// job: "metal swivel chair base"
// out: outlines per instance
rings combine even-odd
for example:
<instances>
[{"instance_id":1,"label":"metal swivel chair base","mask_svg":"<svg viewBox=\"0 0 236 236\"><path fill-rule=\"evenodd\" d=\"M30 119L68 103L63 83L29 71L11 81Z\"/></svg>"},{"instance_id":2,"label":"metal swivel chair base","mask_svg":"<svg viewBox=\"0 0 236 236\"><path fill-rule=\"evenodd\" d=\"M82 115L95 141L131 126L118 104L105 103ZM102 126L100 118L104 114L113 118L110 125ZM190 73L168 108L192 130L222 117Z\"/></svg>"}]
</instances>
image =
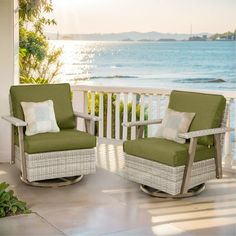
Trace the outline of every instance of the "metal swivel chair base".
<instances>
[{"instance_id":1,"label":"metal swivel chair base","mask_svg":"<svg viewBox=\"0 0 236 236\"><path fill-rule=\"evenodd\" d=\"M150 195L150 196L162 198L185 198L195 196L199 194L204 190L205 190L205 183L204 183L189 189L187 193L183 194L172 195L158 190L148 186L144 185L140 185L140 189L145 193Z\"/></svg>"},{"instance_id":2,"label":"metal swivel chair base","mask_svg":"<svg viewBox=\"0 0 236 236\"><path fill-rule=\"evenodd\" d=\"M69 185L74 184L80 181L83 177L83 175L79 175L81 176L66 177L53 179L46 180L36 181L29 182L29 181L25 179L21 176L21 180L28 185L34 186L37 187L46 187L51 188L56 187L60 187Z\"/></svg>"}]
</instances>

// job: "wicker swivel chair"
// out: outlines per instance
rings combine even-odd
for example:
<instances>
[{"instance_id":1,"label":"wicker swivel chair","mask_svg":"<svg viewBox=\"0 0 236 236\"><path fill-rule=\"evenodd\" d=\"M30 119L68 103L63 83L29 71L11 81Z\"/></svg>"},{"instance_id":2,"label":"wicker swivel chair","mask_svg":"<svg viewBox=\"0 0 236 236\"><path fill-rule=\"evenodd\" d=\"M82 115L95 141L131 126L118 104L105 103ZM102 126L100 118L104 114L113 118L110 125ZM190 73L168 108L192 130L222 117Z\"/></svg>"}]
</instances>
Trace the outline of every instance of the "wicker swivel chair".
<instances>
[{"instance_id":1,"label":"wicker swivel chair","mask_svg":"<svg viewBox=\"0 0 236 236\"><path fill-rule=\"evenodd\" d=\"M168 108L182 112L193 112L196 114L192 122L188 133L179 134L179 137L186 139L186 144L181 144L168 140L160 138L142 138L143 134L143 128L145 125L161 123L161 120L152 120L140 122L129 122L122 125L128 127L137 126L137 139L124 142L123 146L125 157L125 175L128 179L141 184L141 190L153 196L162 197L173 197L177 198L193 196L200 193L205 187L205 182L211 179L218 178L222 178L221 149L225 132L231 131L225 127L224 122L227 116L226 101L224 97L220 95L216 95L178 91L173 91L170 96L169 104Z\"/></svg>"},{"instance_id":2,"label":"wicker swivel chair","mask_svg":"<svg viewBox=\"0 0 236 236\"><path fill-rule=\"evenodd\" d=\"M21 171L21 177L22 181L30 185L51 187L52 186L61 186L71 184L79 181L85 175L95 172L95 159L96 137L92 135L92 126L89 124L98 120L98 118L90 115L73 112L71 98L70 84L52 84L50 85L32 85L12 86L10 90L10 96L12 112L12 116L6 116L2 118L11 123L13 128L12 147L12 163L16 162L16 164ZM59 133L44 133L28 136L24 135L26 123L21 105L21 101L28 102L41 102L47 100L52 100L54 105L54 109L57 123L60 129ZM86 132L76 130L76 117L84 118L86 123ZM41 181L43 180L52 180L50 181Z\"/></svg>"}]
</instances>

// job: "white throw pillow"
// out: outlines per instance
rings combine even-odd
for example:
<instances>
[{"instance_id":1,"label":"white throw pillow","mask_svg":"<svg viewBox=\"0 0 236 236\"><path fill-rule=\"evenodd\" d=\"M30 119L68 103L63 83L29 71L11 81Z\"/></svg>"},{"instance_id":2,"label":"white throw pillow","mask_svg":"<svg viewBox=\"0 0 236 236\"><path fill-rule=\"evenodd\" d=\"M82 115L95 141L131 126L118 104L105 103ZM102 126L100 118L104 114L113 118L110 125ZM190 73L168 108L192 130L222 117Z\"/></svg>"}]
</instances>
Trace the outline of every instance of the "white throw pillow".
<instances>
[{"instance_id":1,"label":"white throw pillow","mask_svg":"<svg viewBox=\"0 0 236 236\"><path fill-rule=\"evenodd\" d=\"M57 124L55 116L53 103L52 99L47 101L41 102L21 102L21 104L23 111L25 119L26 124L27 122L26 130L25 134L28 136L34 135L39 133L54 132L59 132L60 130Z\"/></svg>"},{"instance_id":2,"label":"white throw pillow","mask_svg":"<svg viewBox=\"0 0 236 236\"><path fill-rule=\"evenodd\" d=\"M167 111L161 124L157 132L157 137L162 138L163 138L174 141L178 143L184 144L185 143L185 139L178 137L178 134L188 132L188 130L195 115L195 113L180 112L172 110L173 109L167 109Z\"/></svg>"}]
</instances>

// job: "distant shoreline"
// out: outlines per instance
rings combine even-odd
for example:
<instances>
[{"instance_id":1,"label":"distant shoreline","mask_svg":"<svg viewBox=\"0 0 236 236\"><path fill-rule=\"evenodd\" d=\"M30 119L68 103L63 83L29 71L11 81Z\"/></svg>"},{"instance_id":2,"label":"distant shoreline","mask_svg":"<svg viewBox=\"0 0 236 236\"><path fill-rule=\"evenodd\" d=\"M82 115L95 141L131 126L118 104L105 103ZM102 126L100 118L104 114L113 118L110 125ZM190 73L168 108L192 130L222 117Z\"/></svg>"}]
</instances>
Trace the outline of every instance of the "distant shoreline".
<instances>
[{"instance_id":1,"label":"distant shoreline","mask_svg":"<svg viewBox=\"0 0 236 236\"><path fill-rule=\"evenodd\" d=\"M152 43L167 42L171 43L176 42L236 42L236 40L144 40L146 39L142 40L101 40L85 39L87 40L81 39L71 39L65 38L67 39L62 38L58 39L47 38L47 40L58 41L87 41L94 42L92 41L103 42L119 42L123 43L127 42L134 43Z\"/></svg>"},{"instance_id":2,"label":"distant shoreline","mask_svg":"<svg viewBox=\"0 0 236 236\"><path fill-rule=\"evenodd\" d=\"M46 33L46 37L50 40L69 40L92 41L113 41L136 42L163 42L186 41L236 41L236 31L234 32L228 32L221 34L211 34L206 32L195 34L187 34L171 33L149 32L144 33L138 32L111 33L99 34L100 33L88 34L61 34L60 32L54 33Z\"/></svg>"}]
</instances>

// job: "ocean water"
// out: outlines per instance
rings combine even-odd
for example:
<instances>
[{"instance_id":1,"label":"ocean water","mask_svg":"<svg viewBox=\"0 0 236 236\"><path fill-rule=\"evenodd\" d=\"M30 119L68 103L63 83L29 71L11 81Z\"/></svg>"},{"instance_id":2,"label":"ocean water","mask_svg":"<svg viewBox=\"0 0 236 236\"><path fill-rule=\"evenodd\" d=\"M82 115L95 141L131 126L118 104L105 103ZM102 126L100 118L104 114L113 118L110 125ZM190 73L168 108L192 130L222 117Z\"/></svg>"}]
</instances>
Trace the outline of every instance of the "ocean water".
<instances>
[{"instance_id":1,"label":"ocean water","mask_svg":"<svg viewBox=\"0 0 236 236\"><path fill-rule=\"evenodd\" d=\"M78 83L99 85L148 87L165 88L187 88L217 90L236 90L236 41L182 42L105 42L85 41L51 40L50 45L63 48L63 54L61 58L63 65L57 79L60 81L67 81L71 83ZM225 82L211 82L216 80L221 80Z\"/></svg>"}]
</instances>

